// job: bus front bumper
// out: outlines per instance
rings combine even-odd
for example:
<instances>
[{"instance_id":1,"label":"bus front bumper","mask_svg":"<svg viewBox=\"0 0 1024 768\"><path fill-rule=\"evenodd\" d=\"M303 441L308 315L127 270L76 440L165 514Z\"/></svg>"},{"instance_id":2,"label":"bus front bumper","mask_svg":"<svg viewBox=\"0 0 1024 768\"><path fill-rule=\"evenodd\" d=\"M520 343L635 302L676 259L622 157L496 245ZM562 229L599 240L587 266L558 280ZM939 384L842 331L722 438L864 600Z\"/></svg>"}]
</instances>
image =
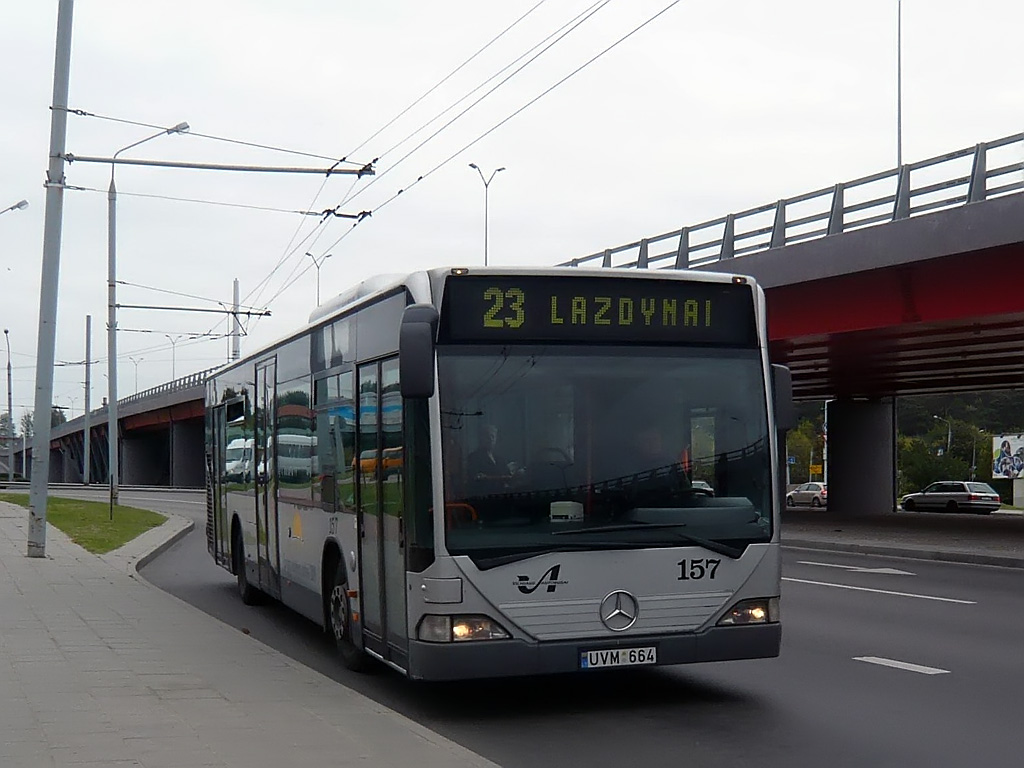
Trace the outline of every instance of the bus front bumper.
<instances>
[{"instance_id":1,"label":"bus front bumper","mask_svg":"<svg viewBox=\"0 0 1024 768\"><path fill-rule=\"evenodd\" d=\"M754 626L715 627L699 633L680 635L652 635L551 642L530 642L519 640L492 640L467 643L430 643L412 640L409 645L409 674L411 678L426 680L449 680L551 674L581 671L581 655L588 651L656 647L658 666L666 665L778 657L781 644L781 624L775 623ZM600 670L582 670L593 674Z\"/></svg>"}]
</instances>

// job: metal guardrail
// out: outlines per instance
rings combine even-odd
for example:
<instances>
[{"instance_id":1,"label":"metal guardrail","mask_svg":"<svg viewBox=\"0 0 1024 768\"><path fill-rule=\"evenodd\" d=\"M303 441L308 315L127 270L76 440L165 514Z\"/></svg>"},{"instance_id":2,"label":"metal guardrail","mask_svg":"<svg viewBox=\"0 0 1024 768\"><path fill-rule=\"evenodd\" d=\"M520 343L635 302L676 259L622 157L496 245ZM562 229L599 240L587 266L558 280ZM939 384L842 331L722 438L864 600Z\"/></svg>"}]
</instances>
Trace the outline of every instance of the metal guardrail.
<instances>
[{"instance_id":1,"label":"metal guardrail","mask_svg":"<svg viewBox=\"0 0 1024 768\"><path fill-rule=\"evenodd\" d=\"M118 400L118 405L131 403L159 394L178 391L204 384L209 374L221 366L216 366L157 386Z\"/></svg>"},{"instance_id":2,"label":"metal guardrail","mask_svg":"<svg viewBox=\"0 0 1024 768\"><path fill-rule=\"evenodd\" d=\"M564 262L558 266L598 265L602 267L689 269L732 258L1006 195L1024 189L1024 133L1017 134L860 178L682 228ZM992 156L998 164L989 170ZM651 253L663 246L665 251Z\"/></svg>"}]
</instances>

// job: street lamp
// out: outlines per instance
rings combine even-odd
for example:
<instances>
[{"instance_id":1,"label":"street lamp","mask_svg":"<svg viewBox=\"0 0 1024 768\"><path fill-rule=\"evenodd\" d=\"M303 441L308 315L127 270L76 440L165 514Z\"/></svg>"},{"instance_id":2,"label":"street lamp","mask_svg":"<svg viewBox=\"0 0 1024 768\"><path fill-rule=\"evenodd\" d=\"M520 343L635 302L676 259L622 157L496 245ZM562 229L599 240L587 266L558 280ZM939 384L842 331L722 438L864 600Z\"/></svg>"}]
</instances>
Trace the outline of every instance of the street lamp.
<instances>
[{"instance_id":1,"label":"street lamp","mask_svg":"<svg viewBox=\"0 0 1024 768\"><path fill-rule=\"evenodd\" d=\"M163 335L171 342L172 348L172 381L176 380L175 364L176 352L176 342L184 337L178 336L172 336L168 334Z\"/></svg>"},{"instance_id":2,"label":"street lamp","mask_svg":"<svg viewBox=\"0 0 1024 768\"><path fill-rule=\"evenodd\" d=\"M7 402L8 424L7 444L8 452L8 482L13 484L13 446L14 428L12 408L12 374L11 357L9 339L9 329L5 328L4 333L7 349Z\"/></svg>"},{"instance_id":3,"label":"street lamp","mask_svg":"<svg viewBox=\"0 0 1024 768\"><path fill-rule=\"evenodd\" d=\"M897 168L902 169L902 49L902 0L897 0Z\"/></svg>"},{"instance_id":4,"label":"street lamp","mask_svg":"<svg viewBox=\"0 0 1024 768\"><path fill-rule=\"evenodd\" d=\"M934 420L944 421L947 425L947 437L946 454L948 455L950 451L951 445L951 420L935 415L932 416Z\"/></svg>"},{"instance_id":5,"label":"street lamp","mask_svg":"<svg viewBox=\"0 0 1024 768\"><path fill-rule=\"evenodd\" d=\"M129 356L129 360L134 364L135 368L135 393L138 394L138 366L143 360L143 358L136 358L132 356Z\"/></svg>"},{"instance_id":6,"label":"street lamp","mask_svg":"<svg viewBox=\"0 0 1024 768\"><path fill-rule=\"evenodd\" d=\"M2 210L0 210L0 214L5 213L9 211L16 210L22 210L28 207L28 201L24 199Z\"/></svg>"},{"instance_id":7,"label":"street lamp","mask_svg":"<svg viewBox=\"0 0 1024 768\"><path fill-rule=\"evenodd\" d=\"M317 306L320 306L320 268L326 259L330 258L332 254L326 254L321 257L318 263L317 259L313 254L306 252L306 255L310 257L316 269L316 298Z\"/></svg>"},{"instance_id":8,"label":"street lamp","mask_svg":"<svg viewBox=\"0 0 1024 768\"><path fill-rule=\"evenodd\" d=\"M484 260L484 267L488 266L488 209L489 205L488 200L489 185L497 173L505 170L504 166L494 170L489 177L485 179L484 175L480 168L474 163L470 163L469 166L477 171L484 185L485 193L485 237Z\"/></svg>"},{"instance_id":9,"label":"street lamp","mask_svg":"<svg viewBox=\"0 0 1024 768\"><path fill-rule=\"evenodd\" d=\"M117 503L118 491L118 433L116 311L116 190L114 178L115 163L111 163L111 177L108 193L108 417L108 461L110 476L110 502L111 516ZM161 131L124 147L115 152L112 159L116 160L119 154L163 135L180 134L189 131L189 124L182 122L172 127Z\"/></svg>"}]
</instances>

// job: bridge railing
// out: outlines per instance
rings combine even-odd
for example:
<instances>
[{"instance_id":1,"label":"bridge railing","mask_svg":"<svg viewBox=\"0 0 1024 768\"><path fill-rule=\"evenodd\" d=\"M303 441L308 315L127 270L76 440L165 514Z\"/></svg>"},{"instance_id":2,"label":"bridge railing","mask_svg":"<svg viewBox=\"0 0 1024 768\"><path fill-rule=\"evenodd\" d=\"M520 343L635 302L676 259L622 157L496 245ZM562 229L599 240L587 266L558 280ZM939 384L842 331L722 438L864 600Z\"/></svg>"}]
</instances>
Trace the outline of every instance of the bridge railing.
<instances>
[{"instance_id":1,"label":"bridge railing","mask_svg":"<svg viewBox=\"0 0 1024 768\"><path fill-rule=\"evenodd\" d=\"M565 262L559 266L588 266L684 269L703 266L727 259L1006 195L1024 189L1024 133L1020 133L799 195L646 238Z\"/></svg>"},{"instance_id":2,"label":"bridge railing","mask_svg":"<svg viewBox=\"0 0 1024 768\"><path fill-rule=\"evenodd\" d=\"M178 391L201 385L205 382L210 373L218 369L219 366L200 371L189 375L157 386L118 400L119 405L135 402L155 395Z\"/></svg>"}]
</instances>

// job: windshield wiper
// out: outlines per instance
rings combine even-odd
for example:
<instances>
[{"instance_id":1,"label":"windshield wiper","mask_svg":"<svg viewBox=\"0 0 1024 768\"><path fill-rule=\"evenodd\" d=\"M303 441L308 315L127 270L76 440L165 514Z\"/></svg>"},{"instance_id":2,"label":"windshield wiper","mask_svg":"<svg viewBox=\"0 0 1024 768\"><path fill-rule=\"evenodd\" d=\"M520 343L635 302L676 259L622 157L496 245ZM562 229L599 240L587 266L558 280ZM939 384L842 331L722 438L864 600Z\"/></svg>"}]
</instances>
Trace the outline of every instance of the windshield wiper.
<instances>
[{"instance_id":1,"label":"windshield wiper","mask_svg":"<svg viewBox=\"0 0 1024 768\"><path fill-rule=\"evenodd\" d=\"M582 534L625 531L667 529L676 529L685 525L685 523L660 523L656 524L644 523L630 523L596 526L579 529L552 532L551 535L555 536L573 534ZM716 553L738 560L743 555L743 550L718 542L678 531L673 531L675 537L691 543L696 544Z\"/></svg>"}]
</instances>

